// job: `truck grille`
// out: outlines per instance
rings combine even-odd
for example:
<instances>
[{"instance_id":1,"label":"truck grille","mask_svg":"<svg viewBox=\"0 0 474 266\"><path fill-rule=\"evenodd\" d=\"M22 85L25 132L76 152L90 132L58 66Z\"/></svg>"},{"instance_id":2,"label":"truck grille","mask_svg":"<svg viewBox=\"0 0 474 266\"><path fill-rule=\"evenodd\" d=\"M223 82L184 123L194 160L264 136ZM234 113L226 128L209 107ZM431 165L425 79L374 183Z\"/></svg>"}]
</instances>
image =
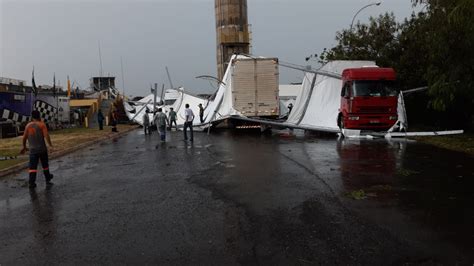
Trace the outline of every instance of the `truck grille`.
<instances>
[{"instance_id":1,"label":"truck grille","mask_svg":"<svg viewBox=\"0 0 474 266\"><path fill-rule=\"evenodd\" d=\"M388 113L390 112L390 108L388 107L370 106L366 106L364 107L360 107L358 108L360 113Z\"/></svg>"}]
</instances>

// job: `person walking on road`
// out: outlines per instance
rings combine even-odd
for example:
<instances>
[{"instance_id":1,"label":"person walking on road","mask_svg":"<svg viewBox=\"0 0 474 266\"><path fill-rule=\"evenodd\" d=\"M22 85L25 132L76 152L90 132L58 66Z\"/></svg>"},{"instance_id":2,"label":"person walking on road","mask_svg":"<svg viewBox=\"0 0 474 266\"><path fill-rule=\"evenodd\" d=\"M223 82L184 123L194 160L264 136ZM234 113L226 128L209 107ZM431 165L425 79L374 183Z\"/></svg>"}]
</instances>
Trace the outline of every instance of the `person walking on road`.
<instances>
[{"instance_id":1,"label":"person walking on road","mask_svg":"<svg viewBox=\"0 0 474 266\"><path fill-rule=\"evenodd\" d=\"M177 131L178 129L176 119L177 118L177 114L171 106L170 111L168 116L169 120L170 123L169 124L170 131L173 125L174 122L176 130Z\"/></svg>"},{"instance_id":2,"label":"person walking on road","mask_svg":"<svg viewBox=\"0 0 474 266\"><path fill-rule=\"evenodd\" d=\"M197 106L199 107L199 113L201 125L204 121L204 109L201 103Z\"/></svg>"},{"instance_id":3,"label":"person walking on road","mask_svg":"<svg viewBox=\"0 0 474 266\"><path fill-rule=\"evenodd\" d=\"M104 116L100 108L98 111L97 117L99 126L99 130L103 130L103 126Z\"/></svg>"},{"instance_id":4,"label":"person walking on road","mask_svg":"<svg viewBox=\"0 0 474 266\"><path fill-rule=\"evenodd\" d=\"M185 113L184 134L184 140L186 141L188 140L187 135L187 128L191 129L190 130L190 141L193 141L193 125L194 115L193 111L189 108L189 104L186 104L185 107Z\"/></svg>"},{"instance_id":5,"label":"person walking on road","mask_svg":"<svg viewBox=\"0 0 474 266\"><path fill-rule=\"evenodd\" d=\"M40 160L42 165L44 176L45 176L46 184L48 187L52 185L51 180L53 177L49 170L48 154L48 150L46 146L45 139L51 150L53 146L45 123L41 121L40 112L35 109L32 113L32 120L25 128L23 137L22 141L23 147L20 153L24 154L28 149L26 146L26 142L28 141L29 151L29 188L33 190L36 186L37 167Z\"/></svg>"},{"instance_id":6,"label":"person walking on road","mask_svg":"<svg viewBox=\"0 0 474 266\"><path fill-rule=\"evenodd\" d=\"M157 113L154 118L155 125L156 125L159 132L161 141L164 142L166 141L166 125L170 123L169 122L166 116L162 111L162 108L159 108Z\"/></svg>"},{"instance_id":7,"label":"person walking on road","mask_svg":"<svg viewBox=\"0 0 474 266\"><path fill-rule=\"evenodd\" d=\"M151 134L150 127L149 112L147 108L145 111L145 114L143 116L143 126L145 135L150 134Z\"/></svg>"}]
</instances>

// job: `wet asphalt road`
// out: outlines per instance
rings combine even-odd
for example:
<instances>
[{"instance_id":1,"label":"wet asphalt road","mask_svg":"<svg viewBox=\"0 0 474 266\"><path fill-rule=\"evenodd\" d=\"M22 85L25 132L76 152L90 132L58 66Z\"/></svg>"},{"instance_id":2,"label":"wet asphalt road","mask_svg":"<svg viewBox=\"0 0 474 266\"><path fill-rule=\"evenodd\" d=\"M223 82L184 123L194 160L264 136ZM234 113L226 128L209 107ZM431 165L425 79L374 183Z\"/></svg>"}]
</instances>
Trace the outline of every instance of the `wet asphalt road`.
<instances>
[{"instance_id":1,"label":"wet asphalt road","mask_svg":"<svg viewBox=\"0 0 474 266\"><path fill-rule=\"evenodd\" d=\"M196 133L194 144L183 142L181 132L172 132L166 144L160 144L157 135L147 136L137 130L121 138L53 160L51 164L55 185L48 191L41 182L34 193L21 186L26 177L24 173L4 179L0 185L0 265L51 264L182 264L227 265L243 264L280 265L404 265L419 264L471 265L474 261L474 168L472 156L448 151L412 142L354 141L299 136L295 138L277 134L267 135L227 131L210 134Z\"/></svg>"}]
</instances>

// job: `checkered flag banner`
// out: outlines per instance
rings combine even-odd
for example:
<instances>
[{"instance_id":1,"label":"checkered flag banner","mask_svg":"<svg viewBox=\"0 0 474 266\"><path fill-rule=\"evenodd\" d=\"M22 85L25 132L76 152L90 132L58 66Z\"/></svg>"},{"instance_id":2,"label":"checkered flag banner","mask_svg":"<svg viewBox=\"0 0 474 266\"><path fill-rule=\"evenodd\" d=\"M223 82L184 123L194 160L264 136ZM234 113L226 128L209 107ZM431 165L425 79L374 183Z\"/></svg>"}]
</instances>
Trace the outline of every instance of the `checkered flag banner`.
<instances>
[{"instance_id":1,"label":"checkered flag banner","mask_svg":"<svg viewBox=\"0 0 474 266\"><path fill-rule=\"evenodd\" d=\"M54 121L55 116L57 112L57 108L54 107L46 102L40 100L36 100L34 104L34 110L36 110L40 112L42 118L46 121Z\"/></svg>"},{"instance_id":2,"label":"checkered flag banner","mask_svg":"<svg viewBox=\"0 0 474 266\"><path fill-rule=\"evenodd\" d=\"M6 121L11 121L15 124L20 124L24 122L28 122L30 119L30 117L29 116L25 116L11 110L7 109L2 109L1 111L0 109L1 118L8 120Z\"/></svg>"}]
</instances>

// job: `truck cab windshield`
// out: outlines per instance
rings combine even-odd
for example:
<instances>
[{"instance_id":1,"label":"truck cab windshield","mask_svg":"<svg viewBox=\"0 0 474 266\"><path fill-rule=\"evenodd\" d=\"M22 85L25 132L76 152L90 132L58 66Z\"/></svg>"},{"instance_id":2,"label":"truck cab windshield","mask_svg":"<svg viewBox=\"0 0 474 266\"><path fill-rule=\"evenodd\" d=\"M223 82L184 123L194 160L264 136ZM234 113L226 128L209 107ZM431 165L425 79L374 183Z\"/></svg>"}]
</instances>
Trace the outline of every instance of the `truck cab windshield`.
<instances>
[{"instance_id":1,"label":"truck cab windshield","mask_svg":"<svg viewBox=\"0 0 474 266\"><path fill-rule=\"evenodd\" d=\"M380 80L373 81L365 80L361 80L357 81L354 81L352 90L352 95L355 97L359 96L366 97L379 97L396 96L398 95L398 91L396 88L394 81Z\"/></svg>"}]
</instances>

